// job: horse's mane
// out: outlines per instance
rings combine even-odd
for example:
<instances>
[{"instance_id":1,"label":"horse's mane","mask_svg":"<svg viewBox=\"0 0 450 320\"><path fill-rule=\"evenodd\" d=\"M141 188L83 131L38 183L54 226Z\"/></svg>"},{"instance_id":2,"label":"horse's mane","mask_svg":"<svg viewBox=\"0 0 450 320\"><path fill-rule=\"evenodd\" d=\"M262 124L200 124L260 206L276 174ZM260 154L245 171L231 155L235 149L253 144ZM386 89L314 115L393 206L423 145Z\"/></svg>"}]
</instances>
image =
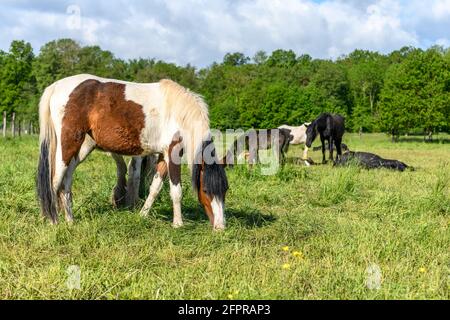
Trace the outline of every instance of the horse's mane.
<instances>
[{"instance_id":1,"label":"horse's mane","mask_svg":"<svg viewBox=\"0 0 450 320\"><path fill-rule=\"evenodd\" d=\"M183 138L183 142L185 146L185 153L187 157L190 168L195 161L196 153L201 152L203 141L209 138L210 133L208 107L202 96L193 92L170 80L165 79L160 81L160 85L166 100L166 117L172 117L181 128L182 130L181 134Z\"/></svg>"}]
</instances>

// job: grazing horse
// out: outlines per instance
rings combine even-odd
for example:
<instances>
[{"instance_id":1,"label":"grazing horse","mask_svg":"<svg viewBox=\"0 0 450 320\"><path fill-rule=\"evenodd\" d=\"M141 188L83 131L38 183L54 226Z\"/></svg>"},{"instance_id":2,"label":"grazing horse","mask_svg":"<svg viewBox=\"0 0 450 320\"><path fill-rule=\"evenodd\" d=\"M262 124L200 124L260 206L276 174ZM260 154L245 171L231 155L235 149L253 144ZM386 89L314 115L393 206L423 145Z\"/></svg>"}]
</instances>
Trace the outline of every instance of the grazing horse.
<instances>
[{"instance_id":1,"label":"grazing horse","mask_svg":"<svg viewBox=\"0 0 450 320\"><path fill-rule=\"evenodd\" d=\"M397 160L385 159L377 155L372 153L362 152L350 152L343 153L343 156L334 164L339 166L348 165L354 162L359 165L367 169L384 168L401 171L404 171L409 166L404 163Z\"/></svg>"},{"instance_id":2,"label":"grazing horse","mask_svg":"<svg viewBox=\"0 0 450 320\"><path fill-rule=\"evenodd\" d=\"M281 129L253 130L253 129L240 136L235 140L231 150L227 152L226 156L222 161L224 165L232 166L235 162L235 157L239 151L248 150L248 160L251 166L252 165L260 162L259 155L259 150L266 150L273 148L278 160L279 159L283 165L289 148L289 144L293 137L292 136L289 129Z\"/></svg>"},{"instance_id":3,"label":"grazing horse","mask_svg":"<svg viewBox=\"0 0 450 320\"><path fill-rule=\"evenodd\" d=\"M306 133L307 127L312 123L306 123L302 125L297 127L285 125L278 127L280 129L286 129L290 130L290 134L294 137L293 138L289 144L294 145L305 144L306 140Z\"/></svg>"},{"instance_id":4,"label":"grazing horse","mask_svg":"<svg viewBox=\"0 0 450 320\"><path fill-rule=\"evenodd\" d=\"M308 126L306 133L307 137L306 142L306 147L310 148L318 133L319 133L322 145L323 163L326 163L325 156L325 141L327 141L329 149L330 156L330 160L333 161L333 144L337 145L336 146L337 152L337 160L341 157L342 153L341 146L342 140L345 130L345 120L343 116L337 115L333 115L329 113L323 113Z\"/></svg>"},{"instance_id":5,"label":"grazing horse","mask_svg":"<svg viewBox=\"0 0 450 320\"><path fill-rule=\"evenodd\" d=\"M306 133L307 127L312 123L304 123L303 125L296 127L285 125L280 126L279 128L282 129L287 129L291 131L291 136L292 134L293 138L290 143L292 145L296 145L305 144L306 142L307 137ZM307 149L305 146L303 153L303 159L307 159Z\"/></svg>"},{"instance_id":6,"label":"grazing horse","mask_svg":"<svg viewBox=\"0 0 450 320\"><path fill-rule=\"evenodd\" d=\"M200 96L169 80L163 80L157 83L141 84L102 78L90 75L77 75L58 81L46 88L41 99L39 108L40 126L40 155L38 167L37 188L42 213L54 224L58 222L58 209L63 207L67 221L73 221L71 188L74 170L91 152L94 148L110 152L118 164L118 177L123 177L123 172L126 168L122 155L134 156L136 166L129 175L133 184L139 186L138 169L144 155L158 154L156 170L150 189L150 193L140 214L146 216L162 187L164 176L169 175L170 193L173 204L173 226L178 227L182 225L181 206L182 189L181 184L181 158L183 151L186 155L187 162L192 172L192 184L214 228L221 229L225 228L224 205L228 184L224 169L217 160L209 126L208 106ZM118 190L119 194L124 190Z\"/></svg>"}]
</instances>

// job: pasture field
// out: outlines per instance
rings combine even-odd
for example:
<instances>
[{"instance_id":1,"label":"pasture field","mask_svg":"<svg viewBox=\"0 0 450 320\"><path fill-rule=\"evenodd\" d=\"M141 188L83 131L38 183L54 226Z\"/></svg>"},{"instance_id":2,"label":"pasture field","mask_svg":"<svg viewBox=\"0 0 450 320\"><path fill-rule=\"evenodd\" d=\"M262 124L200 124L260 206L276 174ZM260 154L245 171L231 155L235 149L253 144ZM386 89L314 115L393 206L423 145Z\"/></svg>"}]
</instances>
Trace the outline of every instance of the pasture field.
<instances>
[{"instance_id":1,"label":"pasture field","mask_svg":"<svg viewBox=\"0 0 450 320\"><path fill-rule=\"evenodd\" d=\"M115 165L107 154L96 151L76 170L74 186L75 225L69 225L64 222L55 227L41 219L35 194L35 175L38 153L37 137L0 140L0 299L450 299L450 271L450 152L449 135L440 135L441 143L422 143L419 138L392 144L384 134L363 135L361 139L356 135L347 134L343 140L352 150L374 152L384 157L398 159L416 168L402 173L383 170L368 171L354 167L334 168L330 165L307 167L289 164L275 175L261 175L258 167L251 171L241 165L227 172L230 188L227 198L227 228L225 232L213 232L191 189L190 178L187 168L183 168L183 209L185 226L180 229L171 228L172 211L167 182L148 218L141 218L137 211L113 210L109 200L115 179ZM67 282L72 265L80 270L81 287L69 289ZM301 148L290 148L289 157L300 156ZM321 152L310 153L315 161L321 159Z\"/></svg>"}]
</instances>

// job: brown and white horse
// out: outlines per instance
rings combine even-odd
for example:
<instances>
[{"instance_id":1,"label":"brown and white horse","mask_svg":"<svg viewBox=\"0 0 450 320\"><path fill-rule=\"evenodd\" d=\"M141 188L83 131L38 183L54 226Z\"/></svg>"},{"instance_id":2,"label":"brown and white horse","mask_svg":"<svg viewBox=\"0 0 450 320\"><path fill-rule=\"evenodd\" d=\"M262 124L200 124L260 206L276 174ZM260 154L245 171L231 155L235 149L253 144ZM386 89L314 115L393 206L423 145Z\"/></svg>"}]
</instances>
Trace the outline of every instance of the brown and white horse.
<instances>
[{"instance_id":1,"label":"brown and white horse","mask_svg":"<svg viewBox=\"0 0 450 320\"><path fill-rule=\"evenodd\" d=\"M159 154L157 169L150 188L150 193L141 211L141 215L146 216L162 187L164 177L168 174L170 183L170 193L173 203L173 224L176 228L182 225L181 206L182 189L181 184L181 156L184 151L191 172L193 185L214 229L221 229L225 228L224 203L228 184L224 169L218 162L211 137L207 105L200 96L169 80L163 80L157 83L141 84L102 78L90 75L76 75L58 81L47 87L41 99L39 108L40 122L40 153L37 184L42 213L53 223L58 223L58 208L64 208L66 221L73 221L71 188L74 170L89 154L95 148L110 152L118 165L118 174L125 169L122 155L134 156L138 163L142 155Z\"/></svg>"}]
</instances>

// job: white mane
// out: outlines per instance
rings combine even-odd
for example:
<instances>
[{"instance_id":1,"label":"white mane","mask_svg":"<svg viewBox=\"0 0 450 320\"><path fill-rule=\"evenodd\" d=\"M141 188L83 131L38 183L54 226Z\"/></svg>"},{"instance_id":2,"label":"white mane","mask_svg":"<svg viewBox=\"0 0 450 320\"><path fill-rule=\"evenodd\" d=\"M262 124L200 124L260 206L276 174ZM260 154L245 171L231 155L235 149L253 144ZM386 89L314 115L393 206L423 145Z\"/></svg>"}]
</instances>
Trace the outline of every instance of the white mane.
<instances>
[{"instance_id":1,"label":"white mane","mask_svg":"<svg viewBox=\"0 0 450 320\"><path fill-rule=\"evenodd\" d=\"M208 112L208 107L202 96L191 91L170 80L160 80L161 88L166 100L166 115L171 115L182 130L181 134L185 147L185 151L189 166L193 164L195 158L196 152L199 152L203 141L209 137L210 133L209 117Z\"/></svg>"}]
</instances>

